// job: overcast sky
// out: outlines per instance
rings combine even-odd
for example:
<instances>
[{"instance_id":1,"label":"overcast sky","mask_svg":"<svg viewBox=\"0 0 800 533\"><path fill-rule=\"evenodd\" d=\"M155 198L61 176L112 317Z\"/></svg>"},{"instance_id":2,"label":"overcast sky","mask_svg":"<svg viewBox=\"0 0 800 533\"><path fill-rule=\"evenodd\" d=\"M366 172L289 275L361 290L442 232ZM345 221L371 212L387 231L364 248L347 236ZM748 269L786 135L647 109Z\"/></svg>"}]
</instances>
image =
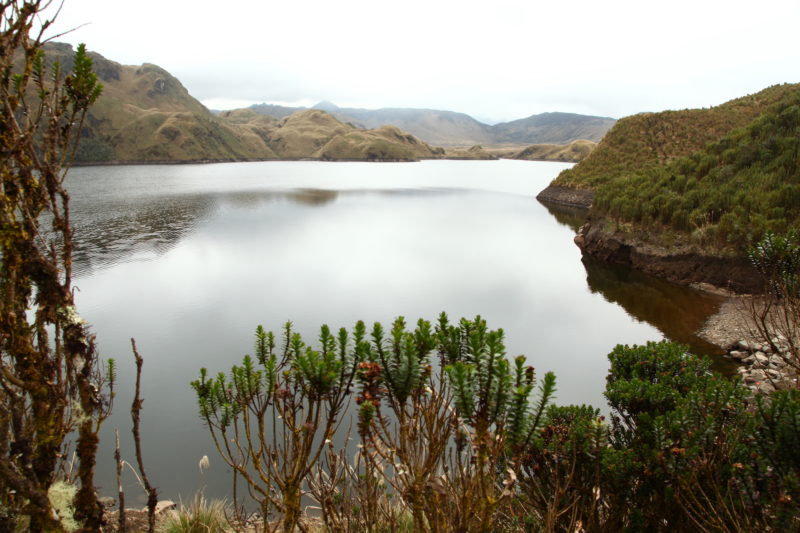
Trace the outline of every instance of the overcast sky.
<instances>
[{"instance_id":1,"label":"overcast sky","mask_svg":"<svg viewBox=\"0 0 800 533\"><path fill-rule=\"evenodd\" d=\"M197 0L65 0L56 31L87 24L61 39L74 44L81 42L109 59L125 64L156 63L180 79L192 95L211 108L226 109L264 102L309 106L323 99L348 107L418 107L461 111L485 121L507 121L550 110L619 117L639 112L712 106L777 83L800 82L800 0L720 1L579 0L539 2L532 0L399 0L231 0L212 2Z\"/></svg>"}]
</instances>

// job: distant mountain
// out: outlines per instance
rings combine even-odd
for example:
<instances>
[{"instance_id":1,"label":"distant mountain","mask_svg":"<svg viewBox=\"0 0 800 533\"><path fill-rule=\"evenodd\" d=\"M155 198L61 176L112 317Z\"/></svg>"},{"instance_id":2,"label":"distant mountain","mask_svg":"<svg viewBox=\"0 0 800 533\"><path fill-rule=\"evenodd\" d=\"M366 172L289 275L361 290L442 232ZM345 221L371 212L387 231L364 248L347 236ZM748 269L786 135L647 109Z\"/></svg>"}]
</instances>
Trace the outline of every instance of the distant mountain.
<instances>
[{"instance_id":1,"label":"distant mountain","mask_svg":"<svg viewBox=\"0 0 800 533\"><path fill-rule=\"evenodd\" d=\"M96 53L90 53L94 63L94 69L104 86L102 95L89 110L76 157L76 163L92 163L113 161L130 162L152 162L293 159L404 161L441 157L445 151L435 148L392 126L369 131L345 124L326 112L315 110L296 112L280 106L263 106L274 114L291 111L291 115L276 119L252 109L228 111L214 115L190 94L177 78L156 65L127 66L111 61ZM58 60L66 70L71 69L73 52L70 44L50 43L45 46L47 61Z\"/></svg>"},{"instance_id":2,"label":"distant mountain","mask_svg":"<svg viewBox=\"0 0 800 533\"><path fill-rule=\"evenodd\" d=\"M290 115L298 111L307 109L303 107L290 107L263 103L254 105L249 108L259 114L266 115L277 118L282 118Z\"/></svg>"},{"instance_id":3,"label":"distant mountain","mask_svg":"<svg viewBox=\"0 0 800 533\"><path fill-rule=\"evenodd\" d=\"M389 108L376 110L341 108L330 102L321 102L311 109L262 104L243 109L213 113L192 96L176 77L156 65L125 66L91 51L95 70L104 86L103 94L89 110L76 157L76 163L121 162L157 162L290 159L359 160L411 160L446 157L480 159L497 157L494 153L478 148L445 151L430 144L454 147L533 144L558 141L575 136L591 138L601 136L609 120L562 113L551 113L493 126L486 125L463 113L424 109ZM73 51L68 44L48 43L45 47L47 61L58 60L66 70L71 68Z\"/></svg>"},{"instance_id":4,"label":"distant mountain","mask_svg":"<svg viewBox=\"0 0 800 533\"><path fill-rule=\"evenodd\" d=\"M527 118L499 124L492 126L492 134L498 143L566 144L579 139L599 142L608 130L616 123L615 119L604 117L599 117L568 113L550 112L531 116Z\"/></svg>"},{"instance_id":5,"label":"distant mountain","mask_svg":"<svg viewBox=\"0 0 800 533\"><path fill-rule=\"evenodd\" d=\"M323 101L313 107L326 111L343 121L365 128L376 128L385 125L394 125L429 143L441 146L501 145L564 144L581 139L598 142L616 121L611 118L557 112L535 115L522 119L494 125L487 125L463 113L428 109L400 108L384 108L375 110L355 108L341 108L330 102ZM280 117L305 108L290 108L265 104L258 104L248 108L259 113L276 117Z\"/></svg>"}]
</instances>

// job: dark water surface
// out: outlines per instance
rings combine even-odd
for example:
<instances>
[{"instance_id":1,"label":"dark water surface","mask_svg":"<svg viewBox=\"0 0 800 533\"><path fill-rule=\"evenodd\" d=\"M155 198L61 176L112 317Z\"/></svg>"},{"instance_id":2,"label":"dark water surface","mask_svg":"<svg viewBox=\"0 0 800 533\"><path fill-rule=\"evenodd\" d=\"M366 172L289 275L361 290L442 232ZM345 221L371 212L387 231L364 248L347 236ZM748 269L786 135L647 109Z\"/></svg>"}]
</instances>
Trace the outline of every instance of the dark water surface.
<instances>
[{"instance_id":1,"label":"dark water surface","mask_svg":"<svg viewBox=\"0 0 800 533\"><path fill-rule=\"evenodd\" d=\"M120 429L124 459L133 460L129 414L134 369L129 340L134 336L144 359L142 429L146 467L164 497L187 500L204 483L207 497L227 497L231 480L198 417L190 383L202 367L225 372L251 350L256 325L277 331L287 319L310 341L322 323L350 328L357 320L389 322L400 314L412 323L421 317L434 320L442 309L454 319L483 315L492 328L504 327L509 355L525 354L538 372L555 371L558 381L557 402L602 404L608 352L618 343L640 343L669 336L711 353L692 333L718 305L716 299L624 270L583 261L572 239L580 213L551 213L534 198L566 164L517 161L431 161L399 164L284 162L75 168L68 179L77 234L76 266L79 310L93 326L102 356L118 359L120 381L114 417L105 424L98 468L103 493L113 493L113 429ZM144 502L132 475L125 475L129 501ZM196 464L206 454L212 466L202 480Z\"/></svg>"}]
</instances>

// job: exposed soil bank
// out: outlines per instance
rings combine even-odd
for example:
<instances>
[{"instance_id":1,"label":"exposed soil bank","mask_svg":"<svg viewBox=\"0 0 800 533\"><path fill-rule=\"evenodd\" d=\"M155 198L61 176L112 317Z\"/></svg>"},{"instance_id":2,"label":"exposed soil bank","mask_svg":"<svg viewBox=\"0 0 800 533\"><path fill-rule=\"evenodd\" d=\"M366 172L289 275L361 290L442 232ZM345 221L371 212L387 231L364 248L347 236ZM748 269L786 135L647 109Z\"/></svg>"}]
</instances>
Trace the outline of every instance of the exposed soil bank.
<instances>
[{"instance_id":1,"label":"exposed soil bank","mask_svg":"<svg viewBox=\"0 0 800 533\"><path fill-rule=\"evenodd\" d=\"M629 235L607 230L602 221L589 220L579 231L574 240L583 253L607 262L626 265L666 280L707 290L715 290L749 294L762 292L764 282L747 259L740 257L721 257L705 255L696 251L684 251L673 252L648 244Z\"/></svg>"},{"instance_id":2,"label":"exposed soil bank","mask_svg":"<svg viewBox=\"0 0 800 533\"><path fill-rule=\"evenodd\" d=\"M538 194L536 198L541 202L573 207L587 208L591 207L594 195L594 191L590 190L583 190L565 187L554 186L550 185Z\"/></svg>"}]
</instances>

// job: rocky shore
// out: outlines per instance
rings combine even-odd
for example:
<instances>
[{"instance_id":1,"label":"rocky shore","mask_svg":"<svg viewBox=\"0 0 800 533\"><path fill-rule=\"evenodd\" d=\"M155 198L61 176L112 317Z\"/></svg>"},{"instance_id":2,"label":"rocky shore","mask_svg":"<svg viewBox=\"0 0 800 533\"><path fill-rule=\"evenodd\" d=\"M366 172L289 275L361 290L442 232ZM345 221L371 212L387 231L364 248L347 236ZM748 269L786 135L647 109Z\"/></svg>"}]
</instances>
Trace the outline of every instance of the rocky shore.
<instances>
[{"instance_id":1,"label":"rocky shore","mask_svg":"<svg viewBox=\"0 0 800 533\"><path fill-rule=\"evenodd\" d=\"M766 394L782 389L797 388L800 383L800 361L795 360L786 338L776 335L770 339L760 338L751 318L753 305L757 305L756 295L763 289L761 278L746 258L708 256L692 251L677 252L665 250L624 233L607 230L603 221L590 221L583 225L574 238L583 253L607 262L623 264L670 281L727 296L726 300L715 314L707 319L698 336L724 350L724 357L738 364L737 372L744 384L755 394Z\"/></svg>"},{"instance_id":2,"label":"rocky shore","mask_svg":"<svg viewBox=\"0 0 800 533\"><path fill-rule=\"evenodd\" d=\"M564 206L584 208L590 208L594 197L594 191L563 187L550 185L539 193L536 198L541 202Z\"/></svg>"},{"instance_id":3,"label":"rocky shore","mask_svg":"<svg viewBox=\"0 0 800 533\"><path fill-rule=\"evenodd\" d=\"M787 354L785 338L777 336L772 343L778 347L779 351L775 353L770 344L760 345L756 342L743 340L738 342L734 349L729 350L726 356L739 362L738 372L745 385L755 393L768 394L776 390L787 389L793 389L798 387L798 375L797 368L791 364L790 358L781 354Z\"/></svg>"},{"instance_id":4,"label":"rocky shore","mask_svg":"<svg viewBox=\"0 0 800 533\"><path fill-rule=\"evenodd\" d=\"M798 369L796 360L792 365L789 347L785 337L778 335L771 339L759 339L754 325L749 317L753 296L731 296L722 305L717 313L708 319L698 335L709 342L721 347L726 351L724 357L738 363L737 372L746 386L755 393L767 394L779 389L798 388Z\"/></svg>"}]
</instances>

